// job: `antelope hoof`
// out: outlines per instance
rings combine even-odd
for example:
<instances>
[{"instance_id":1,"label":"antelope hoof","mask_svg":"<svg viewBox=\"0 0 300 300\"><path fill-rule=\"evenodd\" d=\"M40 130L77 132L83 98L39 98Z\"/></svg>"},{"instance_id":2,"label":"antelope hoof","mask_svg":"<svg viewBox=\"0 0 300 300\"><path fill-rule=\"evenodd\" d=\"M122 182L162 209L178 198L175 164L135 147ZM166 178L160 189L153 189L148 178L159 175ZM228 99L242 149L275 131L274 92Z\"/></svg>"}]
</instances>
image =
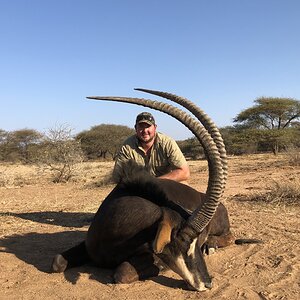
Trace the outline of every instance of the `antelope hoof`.
<instances>
[{"instance_id":1,"label":"antelope hoof","mask_svg":"<svg viewBox=\"0 0 300 300\"><path fill-rule=\"evenodd\" d=\"M65 271L67 267L68 262L61 254L57 254L54 258L52 264L52 271L56 273L60 273Z\"/></svg>"},{"instance_id":2,"label":"antelope hoof","mask_svg":"<svg viewBox=\"0 0 300 300\"><path fill-rule=\"evenodd\" d=\"M118 266L113 277L114 277L114 282L117 283L131 283L139 280L139 276L136 270L130 263L125 261L126 262L124 262Z\"/></svg>"},{"instance_id":3,"label":"antelope hoof","mask_svg":"<svg viewBox=\"0 0 300 300\"><path fill-rule=\"evenodd\" d=\"M212 281L208 281L210 282L205 282L204 284L207 289L211 289L212 287Z\"/></svg>"}]
</instances>

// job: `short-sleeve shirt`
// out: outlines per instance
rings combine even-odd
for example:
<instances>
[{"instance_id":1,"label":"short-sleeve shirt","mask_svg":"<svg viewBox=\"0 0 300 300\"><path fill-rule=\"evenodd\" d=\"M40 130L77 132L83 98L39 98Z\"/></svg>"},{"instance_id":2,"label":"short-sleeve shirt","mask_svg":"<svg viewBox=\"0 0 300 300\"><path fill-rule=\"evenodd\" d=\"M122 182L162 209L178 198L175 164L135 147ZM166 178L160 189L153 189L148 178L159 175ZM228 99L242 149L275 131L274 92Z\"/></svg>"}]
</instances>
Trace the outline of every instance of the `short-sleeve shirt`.
<instances>
[{"instance_id":1,"label":"short-sleeve shirt","mask_svg":"<svg viewBox=\"0 0 300 300\"><path fill-rule=\"evenodd\" d=\"M138 139L136 135L131 136L125 141L120 150L118 154L113 172L113 178L117 178L123 163L127 160L133 159L138 165L142 166L152 175L156 177L166 174L187 164L186 160L175 140L161 133L157 132L154 143L150 151L150 155L147 155L141 146Z\"/></svg>"}]
</instances>

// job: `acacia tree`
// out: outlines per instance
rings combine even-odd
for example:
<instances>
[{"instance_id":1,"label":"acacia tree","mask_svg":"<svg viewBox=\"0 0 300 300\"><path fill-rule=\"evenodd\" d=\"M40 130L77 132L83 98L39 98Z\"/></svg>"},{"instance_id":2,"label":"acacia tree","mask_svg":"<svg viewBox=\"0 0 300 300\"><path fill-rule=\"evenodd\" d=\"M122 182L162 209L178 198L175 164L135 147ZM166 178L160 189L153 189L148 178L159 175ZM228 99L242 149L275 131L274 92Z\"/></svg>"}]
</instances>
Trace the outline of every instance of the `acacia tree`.
<instances>
[{"instance_id":1,"label":"acacia tree","mask_svg":"<svg viewBox=\"0 0 300 300\"><path fill-rule=\"evenodd\" d=\"M7 161L15 161L13 162L20 161L27 163L31 162L34 158L34 153L36 149L40 143L42 138L42 134L35 130L31 129L22 129L14 131L8 132L0 129L0 159Z\"/></svg>"},{"instance_id":2,"label":"acacia tree","mask_svg":"<svg viewBox=\"0 0 300 300\"><path fill-rule=\"evenodd\" d=\"M255 105L254 106L244 110L235 117L234 122L242 126L246 129L258 129L263 131L263 139L271 144L274 154L277 154L282 143L284 140L285 129L297 127L298 121L300 118L300 101L292 98L264 97L262 97L255 100Z\"/></svg>"},{"instance_id":3,"label":"acacia tree","mask_svg":"<svg viewBox=\"0 0 300 300\"><path fill-rule=\"evenodd\" d=\"M106 159L109 157L114 159L121 145L126 138L134 133L134 130L126 126L121 125L107 124L103 124L94 126L89 130L79 133L76 137L77 140L80 140L82 149L88 159L92 159L99 158Z\"/></svg>"},{"instance_id":4,"label":"acacia tree","mask_svg":"<svg viewBox=\"0 0 300 300\"><path fill-rule=\"evenodd\" d=\"M42 137L43 137L41 133L33 129L28 129L24 128L26 129L17 130L12 132L11 135L11 142L16 145L17 148L19 153L20 158L22 161L27 163L32 161L33 156L35 149L35 145L39 144L41 141Z\"/></svg>"}]
</instances>

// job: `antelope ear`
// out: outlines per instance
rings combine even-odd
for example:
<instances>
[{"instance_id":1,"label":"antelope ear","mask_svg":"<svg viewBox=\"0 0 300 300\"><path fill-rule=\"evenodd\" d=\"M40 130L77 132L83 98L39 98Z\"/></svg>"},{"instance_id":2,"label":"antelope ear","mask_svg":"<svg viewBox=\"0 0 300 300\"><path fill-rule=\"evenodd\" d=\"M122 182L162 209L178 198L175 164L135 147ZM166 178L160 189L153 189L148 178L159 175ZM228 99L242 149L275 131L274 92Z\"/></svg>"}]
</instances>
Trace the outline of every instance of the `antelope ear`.
<instances>
[{"instance_id":1,"label":"antelope ear","mask_svg":"<svg viewBox=\"0 0 300 300\"><path fill-rule=\"evenodd\" d=\"M158 229L156 235L156 236L153 242L153 250L155 254L160 253L164 250L164 248L167 244L171 242L171 235L174 225L167 211L163 209L163 218L159 225L158 224Z\"/></svg>"}]
</instances>

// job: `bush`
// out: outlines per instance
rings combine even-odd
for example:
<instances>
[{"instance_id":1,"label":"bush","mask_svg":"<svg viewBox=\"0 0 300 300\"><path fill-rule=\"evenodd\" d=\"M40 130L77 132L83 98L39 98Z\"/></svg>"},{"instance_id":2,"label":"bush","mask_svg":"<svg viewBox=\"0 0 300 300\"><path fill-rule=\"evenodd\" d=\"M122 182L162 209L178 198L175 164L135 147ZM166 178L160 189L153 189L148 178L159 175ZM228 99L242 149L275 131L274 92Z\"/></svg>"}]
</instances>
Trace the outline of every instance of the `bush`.
<instances>
[{"instance_id":1,"label":"bush","mask_svg":"<svg viewBox=\"0 0 300 300\"><path fill-rule=\"evenodd\" d=\"M268 188L267 192L254 193L250 195L243 196L238 198L244 201L256 201L261 202L278 205L300 205L300 179L292 179L282 178L281 180L277 180L272 183Z\"/></svg>"},{"instance_id":2,"label":"bush","mask_svg":"<svg viewBox=\"0 0 300 300\"><path fill-rule=\"evenodd\" d=\"M45 134L45 137L43 143L40 148L37 156L36 161L41 164L52 172L53 176L53 182L57 183L62 182L66 182L70 180L75 174L77 165L83 161L83 155L79 141L74 140L71 133L73 131L67 126L59 126L49 130L49 132Z\"/></svg>"},{"instance_id":3,"label":"bush","mask_svg":"<svg viewBox=\"0 0 300 300\"><path fill-rule=\"evenodd\" d=\"M293 147L289 147L286 151L286 155L289 163L291 166L300 166L300 148Z\"/></svg>"}]
</instances>

